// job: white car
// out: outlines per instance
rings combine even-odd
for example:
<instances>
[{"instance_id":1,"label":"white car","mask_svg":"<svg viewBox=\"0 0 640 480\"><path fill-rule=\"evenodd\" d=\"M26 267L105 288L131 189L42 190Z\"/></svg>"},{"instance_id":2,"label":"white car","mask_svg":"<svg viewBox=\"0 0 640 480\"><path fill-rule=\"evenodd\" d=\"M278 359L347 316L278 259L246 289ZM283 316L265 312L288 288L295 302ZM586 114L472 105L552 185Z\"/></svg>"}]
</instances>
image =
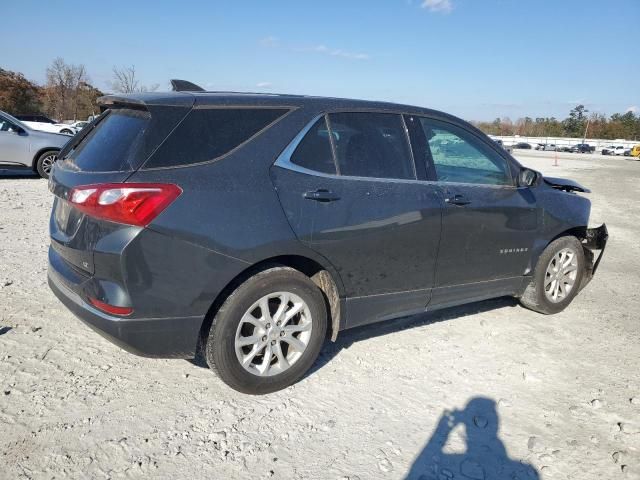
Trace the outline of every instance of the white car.
<instances>
[{"instance_id":1,"label":"white car","mask_svg":"<svg viewBox=\"0 0 640 480\"><path fill-rule=\"evenodd\" d=\"M617 155L621 156L624 155L625 147L620 145L616 146L614 145L610 145L612 146L605 147L601 150L602 155Z\"/></svg>"},{"instance_id":2,"label":"white car","mask_svg":"<svg viewBox=\"0 0 640 480\"><path fill-rule=\"evenodd\" d=\"M619 156L623 156L624 155L625 147L623 146L616 146L612 154L613 155Z\"/></svg>"},{"instance_id":3,"label":"white car","mask_svg":"<svg viewBox=\"0 0 640 480\"><path fill-rule=\"evenodd\" d=\"M77 133L89 123L88 121L79 121L69 124L69 126L73 128L75 133Z\"/></svg>"},{"instance_id":4,"label":"white car","mask_svg":"<svg viewBox=\"0 0 640 480\"><path fill-rule=\"evenodd\" d=\"M58 133L70 135L74 135L77 131L70 125L56 122L53 120L43 115L15 115L14 117L23 122L24 124L33 129L53 133Z\"/></svg>"}]
</instances>

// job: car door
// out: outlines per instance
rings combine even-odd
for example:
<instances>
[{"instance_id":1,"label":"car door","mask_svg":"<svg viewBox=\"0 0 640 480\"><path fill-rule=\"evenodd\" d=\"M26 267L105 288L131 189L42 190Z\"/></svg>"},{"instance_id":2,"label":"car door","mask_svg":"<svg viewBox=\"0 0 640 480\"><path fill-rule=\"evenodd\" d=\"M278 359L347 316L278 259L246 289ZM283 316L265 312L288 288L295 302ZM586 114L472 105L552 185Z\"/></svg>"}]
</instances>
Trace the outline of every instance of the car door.
<instances>
[{"instance_id":1,"label":"car door","mask_svg":"<svg viewBox=\"0 0 640 480\"><path fill-rule=\"evenodd\" d=\"M418 180L402 116L397 114L366 112L339 112L320 117L306 128L283 153L272 169L272 178L287 217L298 239L327 259L339 273L345 289L348 326L359 325L395 316L400 312L412 313L425 310L433 284L441 224L441 199L436 187Z\"/></svg>"},{"instance_id":2,"label":"car door","mask_svg":"<svg viewBox=\"0 0 640 480\"><path fill-rule=\"evenodd\" d=\"M31 161L31 155L28 134L12 122L2 115L0 115L0 163L7 164L11 164L30 165Z\"/></svg>"},{"instance_id":3,"label":"car door","mask_svg":"<svg viewBox=\"0 0 640 480\"><path fill-rule=\"evenodd\" d=\"M427 163L429 172L441 189L444 201L441 241L436 270L436 276L431 305L448 305L470 300L515 293L520 287L524 275L530 272L531 252L539 226L540 218L535 197L529 189L516 186L508 156L503 154L488 141L463 126L432 118L421 117L419 121L427 141Z\"/></svg>"}]
</instances>

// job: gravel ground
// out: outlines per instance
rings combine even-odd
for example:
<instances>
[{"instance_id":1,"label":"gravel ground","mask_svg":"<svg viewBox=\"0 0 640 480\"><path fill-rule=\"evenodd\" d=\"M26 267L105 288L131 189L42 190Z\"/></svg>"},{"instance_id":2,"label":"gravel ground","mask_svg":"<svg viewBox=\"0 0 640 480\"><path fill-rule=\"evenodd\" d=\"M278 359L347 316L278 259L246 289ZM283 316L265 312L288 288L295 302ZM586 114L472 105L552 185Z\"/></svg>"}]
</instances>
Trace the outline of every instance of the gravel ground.
<instances>
[{"instance_id":1,"label":"gravel ground","mask_svg":"<svg viewBox=\"0 0 640 480\"><path fill-rule=\"evenodd\" d=\"M493 300L342 333L337 343L327 345L313 371L295 386L265 397L249 397L230 390L208 370L191 361L142 359L124 352L81 324L51 295L46 284L47 225L51 199L45 180L0 176L0 468L0 479L43 478L207 478L430 479L472 478L617 479L640 478L640 233L640 162L625 158L560 154L557 167L550 152L517 152L523 162L550 175L568 176L592 188L592 223L607 222L611 238L599 274L564 313L546 317L524 309L510 299Z\"/></svg>"}]
</instances>

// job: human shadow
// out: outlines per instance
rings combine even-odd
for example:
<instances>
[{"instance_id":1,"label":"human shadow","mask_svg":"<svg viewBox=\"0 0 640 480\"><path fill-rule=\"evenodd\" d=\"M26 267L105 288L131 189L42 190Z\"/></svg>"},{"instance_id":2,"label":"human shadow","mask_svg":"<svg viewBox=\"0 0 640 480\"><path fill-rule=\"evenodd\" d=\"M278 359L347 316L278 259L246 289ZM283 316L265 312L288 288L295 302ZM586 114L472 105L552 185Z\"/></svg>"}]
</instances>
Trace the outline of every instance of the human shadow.
<instances>
[{"instance_id":1,"label":"human shadow","mask_svg":"<svg viewBox=\"0 0 640 480\"><path fill-rule=\"evenodd\" d=\"M532 465L510 458L499 436L499 418L494 400L483 397L473 397L463 410L444 411L431 437L415 460L404 480L447 480L451 479L534 480L539 479L539 474ZM467 447L459 454L460 449L456 447L456 453L450 453L451 448L446 448L447 442L453 440L454 445L459 438ZM452 439L452 432L459 426L464 426L464 436Z\"/></svg>"}]
</instances>

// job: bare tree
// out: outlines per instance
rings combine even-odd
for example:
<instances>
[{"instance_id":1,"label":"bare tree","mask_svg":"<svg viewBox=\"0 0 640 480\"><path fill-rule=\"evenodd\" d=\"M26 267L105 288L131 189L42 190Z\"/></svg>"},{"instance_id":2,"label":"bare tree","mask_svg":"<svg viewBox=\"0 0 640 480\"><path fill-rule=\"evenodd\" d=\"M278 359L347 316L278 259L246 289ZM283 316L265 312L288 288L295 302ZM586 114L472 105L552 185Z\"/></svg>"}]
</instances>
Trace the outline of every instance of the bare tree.
<instances>
[{"instance_id":1,"label":"bare tree","mask_svg":"<svg viewBox=\"0 0 640 480\"><path fill-rule=\"evenodd\" d=\"M114 66L113 69L113 74L112 89L119 93L131 93L155 91L159 86L158 84L154 84L148 87L140 84L136 76L135 66L133 66L119 68Z\"/></svg>"},{"instance_id":2,"label":"bare tree","mask_svg":"<svg viewBox=\"0 0 640 480\"><path fill-rule=\"evenodd\" d=\"M57 57L47 69L47 82L45 87L44 102L47 113L61 120L66 119L77 118L78 110L78 99L82 86L87 84L88 80L85 66L81 64L80 65L66 64L63 58Z\"/></svg>"}]
</instances>

